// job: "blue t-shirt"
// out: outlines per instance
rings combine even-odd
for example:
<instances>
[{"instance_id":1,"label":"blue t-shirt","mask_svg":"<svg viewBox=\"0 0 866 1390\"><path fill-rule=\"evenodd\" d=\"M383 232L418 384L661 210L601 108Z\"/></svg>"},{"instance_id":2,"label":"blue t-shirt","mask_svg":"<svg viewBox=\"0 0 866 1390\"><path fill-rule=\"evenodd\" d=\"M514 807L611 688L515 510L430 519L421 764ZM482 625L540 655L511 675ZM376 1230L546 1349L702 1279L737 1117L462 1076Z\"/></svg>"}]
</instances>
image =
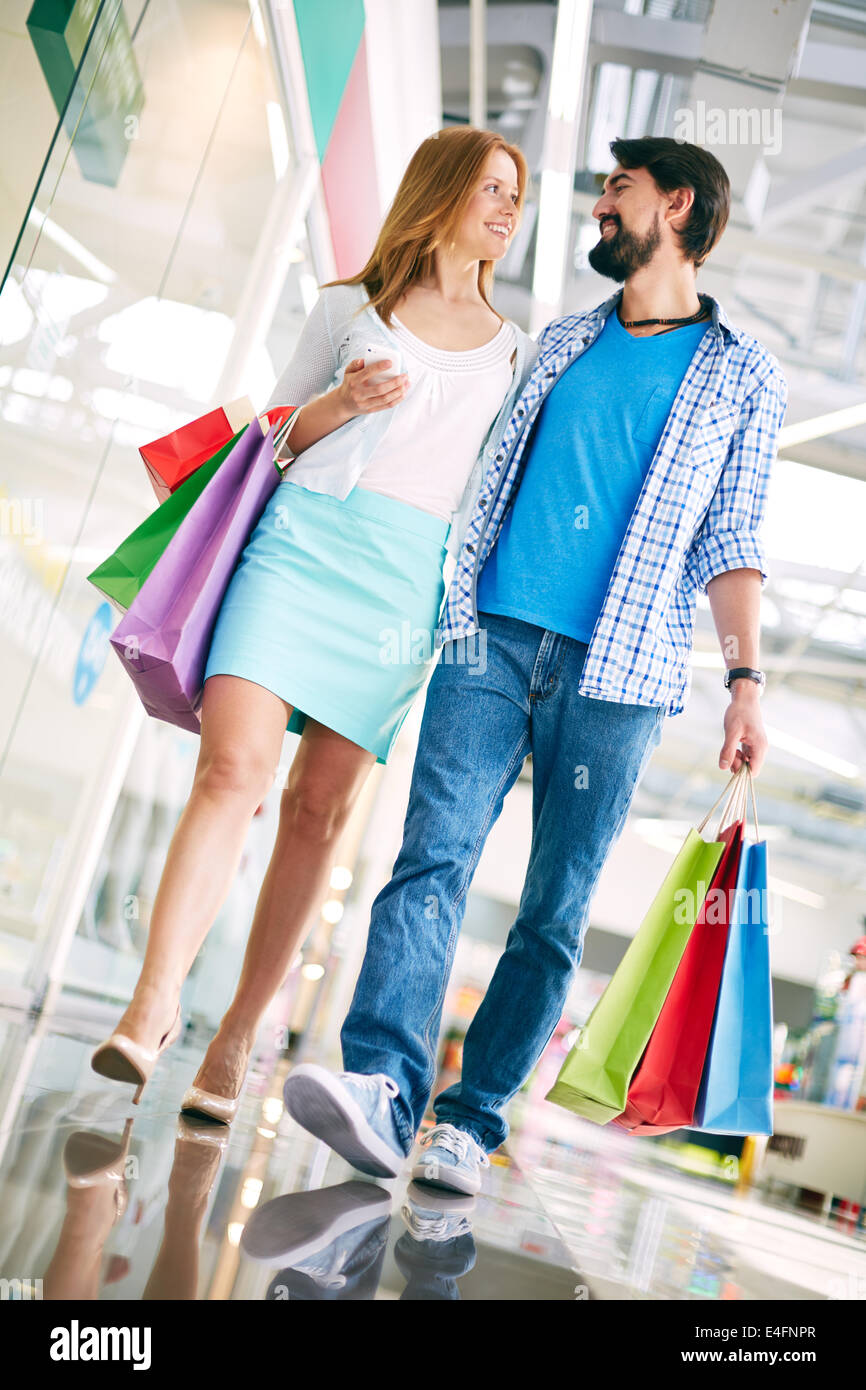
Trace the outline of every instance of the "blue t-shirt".
<instances>
[{"instance_id":1,"label":"blue t-shirt","mask_svg":"<svg viewBox=\"0 0 866 1390\"><path fill-rule=\"evenodd\" d=\"M550 392L539 413L517 494L506 516L497 543L478 577L477 609L514 617L589 644L623 539L681 381L709 323L699 323L654 336L636 338L623 328L613 311L595 342L568 368Z\"/></svg>"}]
</instances>

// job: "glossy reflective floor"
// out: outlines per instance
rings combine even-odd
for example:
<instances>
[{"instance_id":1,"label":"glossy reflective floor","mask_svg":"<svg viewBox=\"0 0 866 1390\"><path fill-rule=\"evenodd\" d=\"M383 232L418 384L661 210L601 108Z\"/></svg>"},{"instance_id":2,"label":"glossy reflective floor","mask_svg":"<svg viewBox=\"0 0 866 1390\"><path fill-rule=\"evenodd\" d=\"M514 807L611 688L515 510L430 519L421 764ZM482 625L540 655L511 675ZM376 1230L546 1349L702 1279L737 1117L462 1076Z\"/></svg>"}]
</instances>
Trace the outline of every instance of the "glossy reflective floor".
<instances>
[{"instance_id":1,"label":"glossy reflective floor","mask_svg":"<svg viewBox=\"0 0 866 1390\"><path fill-rule=\"evenodd\" d=\"M528 1095L515 1102L509 1145L493 1157L482 1194L474 1199L451 1197L400 1177L387 1184L363 1177L297 1127L283 1111L280 1089L291 1064L286 1058L256 1059L238 1117L231 1129L178 1117L178 1100L195 1073L204 1046L184 1042L163 1057L137 1111L129 1105L131 1089L99 1079L88 1070L93 1043L103 1034L71 1019L35 1022L12 1012L0 1013L0 1041L5 1062L0 1130L0 1277L52 1300L354 1300L793 1299L862 1298L866 1289L866 1235L861 1228L793 1209L793 1190L770 1195L683 1171L681 1151L596 1128Z\"/></svg>"}]
</instances>

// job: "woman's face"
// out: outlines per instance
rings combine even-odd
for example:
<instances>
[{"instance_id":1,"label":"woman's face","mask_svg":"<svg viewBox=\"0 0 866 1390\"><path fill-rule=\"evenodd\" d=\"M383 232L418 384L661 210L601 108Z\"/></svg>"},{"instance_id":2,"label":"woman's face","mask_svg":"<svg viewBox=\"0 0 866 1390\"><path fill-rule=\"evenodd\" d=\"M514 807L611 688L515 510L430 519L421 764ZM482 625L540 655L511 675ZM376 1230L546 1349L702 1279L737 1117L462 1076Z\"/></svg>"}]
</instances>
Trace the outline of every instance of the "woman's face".
<instances>
[{"instance_id":1,"label":"woman's face","mask_svg":"<svg viewBox=\"0 0 866 1390\"><path fill-rule=\"evenodd\" d=\"M489 154L459 228L457 242L460 252L472 259L496 261L505 255L519 220L517 207L518 191L518 173L515 163L503 149L495 149Z\"/></svg>"}]
</instances>

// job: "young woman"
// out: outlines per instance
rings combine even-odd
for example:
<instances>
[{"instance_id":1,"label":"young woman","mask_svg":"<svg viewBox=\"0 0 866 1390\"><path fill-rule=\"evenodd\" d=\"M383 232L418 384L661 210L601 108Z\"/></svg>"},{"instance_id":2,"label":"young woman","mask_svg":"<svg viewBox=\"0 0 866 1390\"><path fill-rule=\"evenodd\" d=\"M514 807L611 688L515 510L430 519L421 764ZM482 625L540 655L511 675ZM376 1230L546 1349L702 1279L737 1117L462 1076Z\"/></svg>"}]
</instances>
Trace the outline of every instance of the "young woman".
<instances>
[{"instance_id":1,"label":"young woman","mask_svg":"<svg viewBox=\"0 0 866 1390\"><path fill-rule=\"evenodd\" d=\"M448 128L422 143L408 166L369 262L356 277L325 286L268 405L297 404L288 441L293 460L244 551L223 601L207 662L201 714L201 746L191 795L175 830L154 907L143 967L132 999L115 1032L92 1056L94 1071L136 1085L136 1103L157 1057L180 1033L180 989L230 886L254 812L273 782L287 728L302 733L281 801L278 835L257 904L238 988L182 1107L231 1122L262 1015L284 979L326 890L338 838L373 763L386 761L403 720L429 672L434 633L444 592L443 567L448 550L457 555L484 469L534 361L535 345L488 303L494 268L511 243L524 200L526 165L521 152L490 131ZM399 376L382 378L399 351Z\"/></svg>"}]
</instances>

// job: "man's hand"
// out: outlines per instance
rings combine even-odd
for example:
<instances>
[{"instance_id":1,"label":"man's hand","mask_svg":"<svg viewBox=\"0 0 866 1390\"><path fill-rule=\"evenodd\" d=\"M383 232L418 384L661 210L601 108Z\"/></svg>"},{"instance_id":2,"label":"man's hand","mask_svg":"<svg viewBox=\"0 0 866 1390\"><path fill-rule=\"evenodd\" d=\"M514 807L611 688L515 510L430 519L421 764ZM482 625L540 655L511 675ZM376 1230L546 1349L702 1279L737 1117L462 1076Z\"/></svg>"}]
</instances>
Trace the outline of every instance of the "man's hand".
<instances>
[{"instance_id":1,"label":"man's hand","mask_svg":"<svg viewBox=\"0 0 866 1390\"><path fill-rule=\"evenodd\" d=\"M765 758L768 746L760 705L759 688L750 680L742 678L733 682L731 700L724 717L725 740L719 757L719 767L723 770L730 768L731 773L738 772L744 761L748 761L752 775L757 777Z\"/></svg>"}]
</instances>

